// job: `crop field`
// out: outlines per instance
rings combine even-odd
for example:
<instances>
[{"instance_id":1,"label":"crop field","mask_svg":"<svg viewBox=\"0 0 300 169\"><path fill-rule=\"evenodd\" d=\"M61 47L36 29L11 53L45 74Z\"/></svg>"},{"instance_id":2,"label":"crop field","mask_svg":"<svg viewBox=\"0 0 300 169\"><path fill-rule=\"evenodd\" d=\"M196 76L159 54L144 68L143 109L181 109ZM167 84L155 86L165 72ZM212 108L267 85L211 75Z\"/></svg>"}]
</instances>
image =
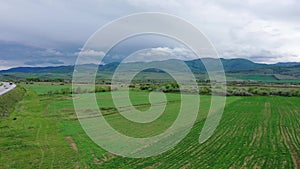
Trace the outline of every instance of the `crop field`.
<instances>
[{"instance_id":1,"label":"crop field","mask_svg":"<svg viewBox=\"0 0 300 169\"><path fill-rule=\"evenodd\" d=\"M209 109L211 96L200 96L200 108L197 119L190 133L174 148L162 154L153 157L136 159L117 156L106 151L94 143L85 133L77 119L71 95L66 94L46 95L50 90L55 91L68 86L36 85L22 85L26 90L23 100L18 103L9 117L0 119L0 168L300 168L300 98L295 97L265 96L237 97L238 96L227 97L225 110L219 125L211 138L200 145L198 139ZM166 93L168 102L164 114L153 123L141 124L130 123L122 118L115 108L109 92L96 93L98 105L106 120L118 131L130 136L141 136L146 137L158 134L162 132L171 125L176 118L180 107L180 94ZM130 96L133 105L140 110L147 110L150 106L148 97L149 93L144 91L131 91Z\"/></svg>"}]
</instances>

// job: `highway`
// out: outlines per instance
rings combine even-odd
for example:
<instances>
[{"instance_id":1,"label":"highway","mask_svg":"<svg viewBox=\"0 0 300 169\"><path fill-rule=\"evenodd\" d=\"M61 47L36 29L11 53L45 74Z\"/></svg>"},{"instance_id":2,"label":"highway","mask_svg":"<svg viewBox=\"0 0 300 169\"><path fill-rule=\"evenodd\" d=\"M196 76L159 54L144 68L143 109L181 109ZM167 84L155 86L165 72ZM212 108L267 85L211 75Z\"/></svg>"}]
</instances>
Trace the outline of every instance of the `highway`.
<instances>
[{"instance_id":1,"label":"highway","mask_svg":"<svg viewBox=\"0 0 300 169\"><path fill-rule=\"evenodd\" d=\"M11 84L8 82L0 82L1 85L1 83L4 84L0 86L0 96L10 91L16 87L16 85L15 84Z\"/></svg>"}]
</instances>

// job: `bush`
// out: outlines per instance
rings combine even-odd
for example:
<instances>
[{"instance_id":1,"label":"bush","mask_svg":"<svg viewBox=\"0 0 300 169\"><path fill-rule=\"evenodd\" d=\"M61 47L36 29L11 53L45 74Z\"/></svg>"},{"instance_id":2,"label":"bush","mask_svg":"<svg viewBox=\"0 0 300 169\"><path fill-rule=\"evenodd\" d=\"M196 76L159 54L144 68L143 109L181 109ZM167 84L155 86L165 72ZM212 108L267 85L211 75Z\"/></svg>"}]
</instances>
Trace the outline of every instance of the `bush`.
<instances>
[{"instance_id":1,"label":"bush","mask_svg":"<svg viewBox=\"0 0 300 169\"><path fill-rule=\"evenodd\" d=\"M210 94L211 92L211 88L209 87L203 86L205 87L201 87L200 90L200 94Z\"/></svg>"},{"instance_id":2,"label":"bush","mask_svg":"<svg viewBox=\"0 0 300 169\"><path fill-rule=\"evenodd\" d=\"M96 86L95 89L95 91L96 93L101 92L107 92L111 91L111 87L107 86L103 86L103 87Z\"/></svg>"}]
</instances>

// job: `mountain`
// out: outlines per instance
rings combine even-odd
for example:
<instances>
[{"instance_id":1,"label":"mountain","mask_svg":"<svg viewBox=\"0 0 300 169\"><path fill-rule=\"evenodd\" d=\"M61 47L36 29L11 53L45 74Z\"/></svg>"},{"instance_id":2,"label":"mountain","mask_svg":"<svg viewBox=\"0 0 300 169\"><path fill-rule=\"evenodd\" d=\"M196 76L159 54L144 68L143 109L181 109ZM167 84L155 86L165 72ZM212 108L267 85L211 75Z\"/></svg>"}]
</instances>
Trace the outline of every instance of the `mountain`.
<instances>
[{"instance_id":1,"label":"mountain","mask_svg":"<svg viewBox=\"0 0 300 169\"><path fill-rule=\"evenodd\" d=\"M269 65L265 64L253 63L255 62L249 61L251 60L236 58L238 59L226 59L222 58L220 59L223 65L225 71L229 71L246 70L256 70L254 69L269 67ZM197 60L185 61L187 65L191 68L192 71L197 72L202 72L206 70L204 65L203 62L207 62L207 63L211 62L215 62L216 59L210 58L203 58L202 60L198 59Z\"/></svg>"},{"instance_id":2,"label":"mountain","mask_svg":"<svg viewBox=\"0 0 300 169\"><path fill-rule=\"evenodd\" d=\"M22 73L72 73L74 68L74 66L59 66L55 67L18 67L0 71L0 73L17 73L15 72Z\"/></svg>"},{"instance_id":3,"label":"mountain","mask_svg":"<svg viewBox=\"0 0 300 169\"><path fill-rule=\"evenodd\" d=\"M274 66L287 67L296 66L300 65L300 62L279 62L275 64L274 65Z\"/></svg>"},{"instance_id":4,"label":"mountain","mask_svg":"<svg viewBox=\"0 0 300 169\"><path fill-rule=\"evenodd\" d=\"M269 66L271 65L263 64L256 63L246 59L239 59L241 58L235 59L224 59L222 58L221 60L223 64L225 70L252 70L260 68L271 67Z\"/></svg>"},{"instance_id":5,"label":"mountain","mask_svg":"<svg viewBox=\"0 0 300 169\"><path fill-rule=\"evenodd\" d=\"M217 60L213 58L201 58L203 59L199 59L187 61L183 61L175 59L166 60L162 61L142 62L132 62L124 64L129 68L141 68L154 66L161 65L164 67L166 67L170 70L174 69L174 70L178 69L178 65L184 63L194 72L203 72L207 71L203 63L206 63L213 67L216 63ZM261 64L255 63L246 59L225 59L221 58L221 61L223 65L225 71L251 70L255 70L261 68L270 67L270 65L265 64ZM115 62L114 62L99 67L99 71L102 71L109 72L113 71L118 67L119 63ZM159 70L155 69L151 69L149 70L144 70L148 72L154 71L152 72L159 72Z\"/></svg>"},{"instance_id":6,"label":"mountain","mask_svg":"<svg viewBox=\"0 0 300 169\"><path fill-rule=\"evenodd\" d=\"M291 62L272 64L261 64L250 61L251 60L236 58L238 59L225 59L221 58L222 63L225 71L241 71L254 70L265 69L275 67L289 67L289 65L294 66L298 62ZM14 73L18 72L23 73L57 73L68 74L73 73L74 66L58 66L56 67L18 67L0 71L0 73ZM133 62L124 64L127 66L131 66L143 68L147 65L163 64L171 68L176 69L178 64L182 63L182 61L174 59L171 60L147 62ZM212 58L202 58L204 59L199 59L187 61L184 61L189 68L194 72L205 72L206 70L203 62L215 64L216 59ZM104 65L100 65L98 71L112 72L118 67L119 63L114 62ZM88 69L92 65L80 65ZM157 69L153 69L154 73L158 71ZM146 70L151 71L152 70Z\"/></svg>"}]
</instances>

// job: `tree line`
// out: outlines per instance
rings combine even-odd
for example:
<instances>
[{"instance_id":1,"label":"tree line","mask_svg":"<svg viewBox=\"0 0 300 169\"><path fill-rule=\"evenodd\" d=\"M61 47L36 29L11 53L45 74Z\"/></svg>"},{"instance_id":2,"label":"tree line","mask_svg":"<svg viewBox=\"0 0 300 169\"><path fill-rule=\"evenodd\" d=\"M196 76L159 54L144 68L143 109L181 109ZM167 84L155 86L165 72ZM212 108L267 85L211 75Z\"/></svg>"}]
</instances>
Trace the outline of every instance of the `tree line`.
<instances>
[{"instance_id":1,"label":"tree line","mask_svg":"<svg viewBox=\"0 0 300 169\"><path fill-rule=\"evenodd\" d=\"M228 86L225 93L221 90L216 89L214 94L218 95L235 96L289 96L300 97L300 89L298 88L294 88L272 87L257 87L259 86L248 87ZM180 93L179 85L176 83L169 83L167 84L156 85L154 84L148 84L132 85L129 87L134 88L139 88L140 90L149 91L158 91ZM199 86L199 94L207 95L211 95L213 91L212 90L210 86ZM192 90L194 91L190 91L190 93L194 93L196 91ZM189 91L185 91L183 92L187 92Z\"/></svg>"}]
</instances>

